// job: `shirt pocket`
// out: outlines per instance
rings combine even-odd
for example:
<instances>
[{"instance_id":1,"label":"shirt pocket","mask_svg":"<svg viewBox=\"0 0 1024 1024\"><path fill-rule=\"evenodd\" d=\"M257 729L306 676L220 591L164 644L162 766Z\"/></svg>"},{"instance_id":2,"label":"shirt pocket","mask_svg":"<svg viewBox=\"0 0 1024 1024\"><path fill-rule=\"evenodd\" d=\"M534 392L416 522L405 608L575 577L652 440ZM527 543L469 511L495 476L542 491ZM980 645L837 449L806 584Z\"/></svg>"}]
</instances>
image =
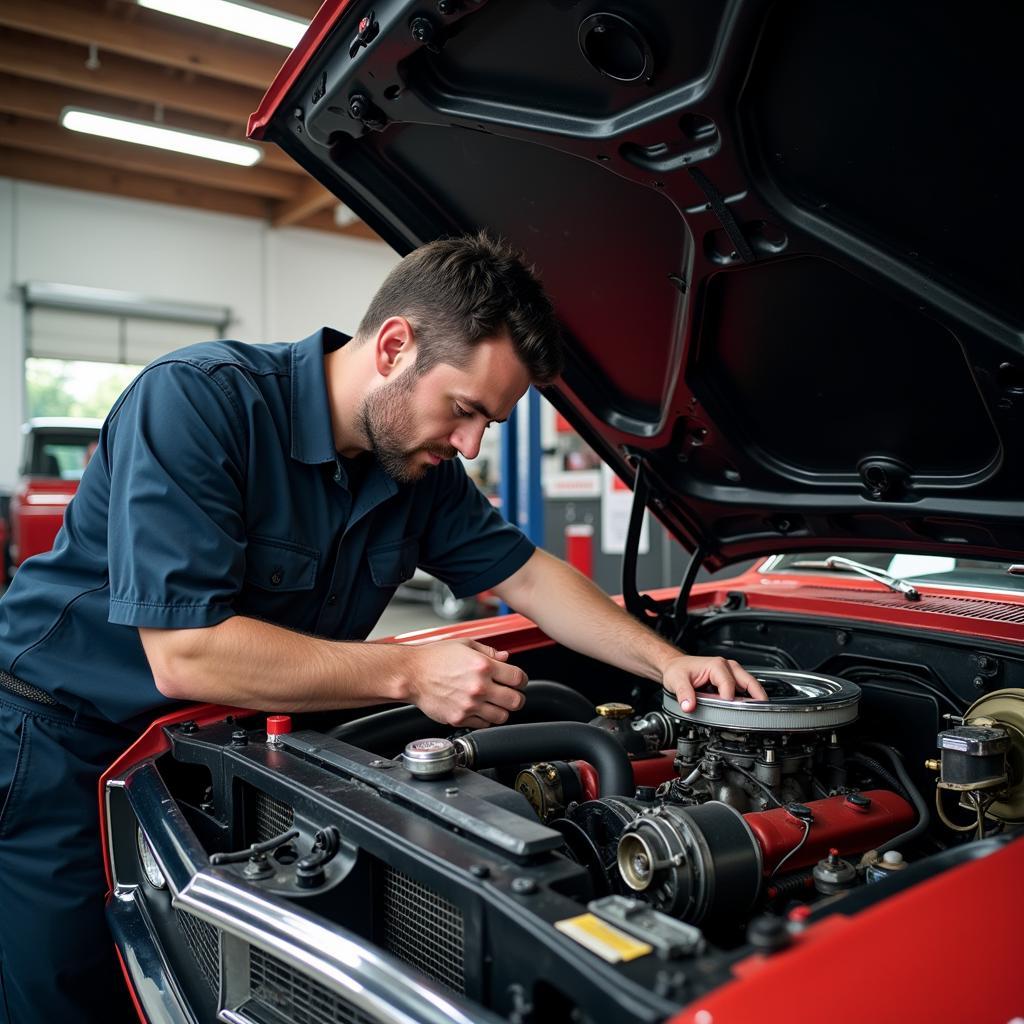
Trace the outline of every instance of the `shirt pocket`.
<instances>
[{"instance_id":1,"label":"shirt pocket","mask_svg":"<svg viewBox=\"0 0 1024 1024\"><path fill-rule=\"evenodd\" d=\"M316 582L320 552L285 541L266 538L249 538L246 550L245 583L272 593L282 593L309 590L313 588Z\"/></svg>"},{"instance_id":2,"label":"shirt pocket","mask_svg":"<svg viewBox=\"0 0 1024 1024\"><path fill-rule=\"evenodd\" d=\"M412 577L416 568L419 550L418 537L411 537L367 549L367 557L373 582L380 588L394 588Z\"/></svg>"}]
</instances>

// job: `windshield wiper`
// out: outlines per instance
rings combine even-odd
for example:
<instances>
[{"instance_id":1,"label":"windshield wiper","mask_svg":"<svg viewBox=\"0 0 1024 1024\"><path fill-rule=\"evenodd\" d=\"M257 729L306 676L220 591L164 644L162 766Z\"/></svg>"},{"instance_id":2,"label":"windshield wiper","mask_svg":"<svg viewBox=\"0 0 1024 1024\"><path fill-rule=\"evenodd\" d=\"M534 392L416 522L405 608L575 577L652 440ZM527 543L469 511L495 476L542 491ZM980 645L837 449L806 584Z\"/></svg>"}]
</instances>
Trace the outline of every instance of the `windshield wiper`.
<instances>
[{"instance_id":1,"label":"windshield wiper","mask_svg":"<svg viewBox=\"0 0 1024 1024\"><path fill-rule=\"evenodd\" d=\"M902 593L908 601L920 600L920 592L908 582L874 567L840 556L830 556L821 561L813 560L798 561L790 563L790 568L820 569L850 571L866 577L882 584L895 592Z\"/></svg>"}]
</instances>

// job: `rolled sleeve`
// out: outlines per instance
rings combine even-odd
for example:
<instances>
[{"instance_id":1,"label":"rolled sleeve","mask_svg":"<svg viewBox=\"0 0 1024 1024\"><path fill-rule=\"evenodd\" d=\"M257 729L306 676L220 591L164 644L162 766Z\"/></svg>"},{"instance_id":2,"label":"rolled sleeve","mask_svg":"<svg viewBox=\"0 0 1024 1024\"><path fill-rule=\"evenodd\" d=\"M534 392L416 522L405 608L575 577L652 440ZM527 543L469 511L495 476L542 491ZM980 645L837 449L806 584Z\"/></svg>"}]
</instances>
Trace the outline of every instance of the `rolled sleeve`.
<instances>
[{"instance_id":1,"label":"rolled sleeve","mask_svg":"<svg viewBox=\"0 0 1024 1024\"><path fill-rule=\"evenodd\" d=\"M460 461L453 460L440 465L434 501L427 530L421 539L419 563L421 567L447 584L457 598L466 597L497 586L523 566L535 551L535 546L518 528L506 521L468 477Z\"/></svg>"},{"instance_id":2,"label":"rolled sleeve","mask_svg":"<svg viewBox=\"0 0 1024 1024\"><path fill-rule=\"evenodd\" d=\"M144 371L110 416L101 445L110 473L108 536L111 623L140 627L191 628L215 625L234 614L233 603L243 580L245 561L243 493L246 436L228 391L204 370L184 361L157 364Z\"/></svg>"}]
</instances>

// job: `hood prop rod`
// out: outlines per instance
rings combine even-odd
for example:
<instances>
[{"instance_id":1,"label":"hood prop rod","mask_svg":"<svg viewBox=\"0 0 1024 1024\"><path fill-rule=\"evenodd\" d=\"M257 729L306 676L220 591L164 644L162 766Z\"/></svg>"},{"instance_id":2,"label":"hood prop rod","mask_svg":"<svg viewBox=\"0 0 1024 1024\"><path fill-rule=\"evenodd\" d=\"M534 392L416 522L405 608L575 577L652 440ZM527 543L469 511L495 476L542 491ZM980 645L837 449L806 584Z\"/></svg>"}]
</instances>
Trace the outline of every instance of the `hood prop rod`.
<instances>
[{"instance_id":1,"label":"hood prop rod","mask_svg":"<svg viewBox=\"0 0 1024 1024\"><path fill-rule=\"evenodd\" d=\"M690 592L706 554L706 549L698 542L691 553L680 586L679 592L674 603L671 619L672 631L668 637L675 646L680 646L688 623L687 609Z\"/></svg>"},{"instance_id":2,"label":"hood prop rod","mask_svg":"<svg viewBox=\"0 0 1024 1024\"><path fill-rule=\"evenodd\" d=\"M636 464L632 503L622 564L622 591L625 607L633 616L678 646L687 626L687 607L689 594L706 554L705 545L697 543L692 552L671 611L667 612L649 596L639 592L637 584L637 567L642 520L651 493L645 461L639 453L631 452Z\"/></svg>"},{"instance_id":3,"label":"hood prop rod","mask_svg":"<svg viewBox=\"0 0 1024 1024\"><path fill-rule=\"evenodd\" d=\"M634 453L636 468L633 486L633 498L623 554L622 571L622 591L625 607L635 618L656 630L661 617L658 606L648 595L639 593L637 585L637 562L642 523L650 491L643 459Z\"/></svg>"}]
</instances>

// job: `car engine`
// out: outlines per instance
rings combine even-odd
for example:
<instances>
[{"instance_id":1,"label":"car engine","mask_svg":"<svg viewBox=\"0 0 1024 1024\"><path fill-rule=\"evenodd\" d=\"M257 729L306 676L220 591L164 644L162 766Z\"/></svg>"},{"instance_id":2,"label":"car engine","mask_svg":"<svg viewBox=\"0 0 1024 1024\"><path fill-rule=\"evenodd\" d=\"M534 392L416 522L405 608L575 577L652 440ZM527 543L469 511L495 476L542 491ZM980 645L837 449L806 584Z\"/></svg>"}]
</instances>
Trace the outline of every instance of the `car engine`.
<instances>
[{"instance_id":1,"label":"car engine","mask_svg":"<svg viewBox=\"0 0 1024 1024\"><path fill-rule=\"evenodd\" d=\"M1024 817L1024 686L994 689L932 728L905 714L891 717L893 691L913 710L923 694L864 674L862 662L854 671L753 670L769 695L765 703L699 692L696 709L686 713L670 693L609 669L590 689L608 698L595 705L580 687L536 679L527 686L527 706L505 726L470 732L441 728L410 706L338 721L326 715L210 718L166 728L170 751L133 769L107 789L116 888L143 898L179 985L215 1015L226 1010L256 1022L382 1020L332 987L325 950L343 940L389 955L475 1020L661 1020L729 979L736 962L788 946L798 931L838 906L851 913L1011 839ZM294 954L293 915L321 936L305 961ZM915 760L911 765L892 740L895 726ZM1015 682L1024 665L1009 659L1004 677ZM585 673L594 667L582 660L561 662ZM918 748L930 743L931 758L916 758ZM260 914L239 912L257 900Z\"/></svg>"}]
</instances>

